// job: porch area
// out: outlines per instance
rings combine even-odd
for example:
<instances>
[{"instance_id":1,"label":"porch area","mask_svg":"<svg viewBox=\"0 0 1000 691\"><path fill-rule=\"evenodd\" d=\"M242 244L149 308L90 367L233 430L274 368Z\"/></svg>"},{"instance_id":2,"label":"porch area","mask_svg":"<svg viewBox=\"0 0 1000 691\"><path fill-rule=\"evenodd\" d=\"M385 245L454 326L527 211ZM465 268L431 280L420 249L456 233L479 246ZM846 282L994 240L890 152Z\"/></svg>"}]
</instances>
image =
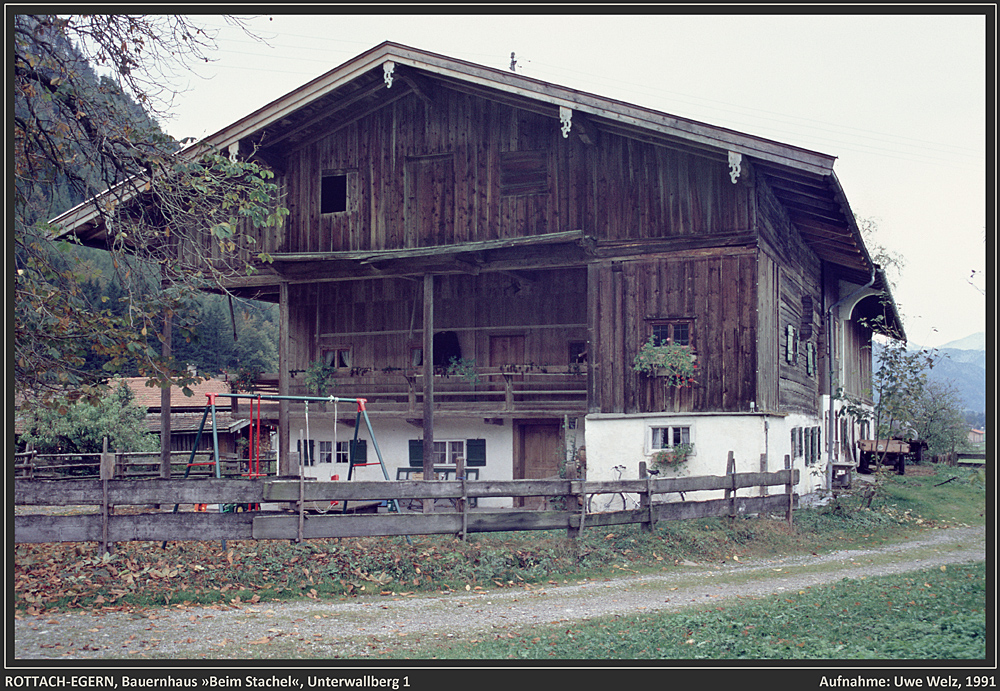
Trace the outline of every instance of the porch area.
<instances>
[{"instance_id":1,"label":"porch area","mask_svg":"<svg viewBox=\"0 0 1000 691\"><path fill-rule=\"evenodd\" d=\"M441 372L434 375L434 411L460 416L481 417L500 417L542 415L586 414L588 402L588 368L586 363L567 366L508 365L497 367L479 367L462 375ZM288 396L334 396L366 399L368 408L375 414L418 419L422 415L425 391L423 370L387 368L383 370L365 369L346 370L330 375L326 390L318 392L310 388L302 371L293 372L289 380ZM256 379L249 394L278 394L278 374L266 373ZM278 420L278 404L265 402L260 407L261 419ZM250 406L233 398L233 417L250 416ZM319 403L319 412L327 404Z\"/></svg>"}]
</instances>

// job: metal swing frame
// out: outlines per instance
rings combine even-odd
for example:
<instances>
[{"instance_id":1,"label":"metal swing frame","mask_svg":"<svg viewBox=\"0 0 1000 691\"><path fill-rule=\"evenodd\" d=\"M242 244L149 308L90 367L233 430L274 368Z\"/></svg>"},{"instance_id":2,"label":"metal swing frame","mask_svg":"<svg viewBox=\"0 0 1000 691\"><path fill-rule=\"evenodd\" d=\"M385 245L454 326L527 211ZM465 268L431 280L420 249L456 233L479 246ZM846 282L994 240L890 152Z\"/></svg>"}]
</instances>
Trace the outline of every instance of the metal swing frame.
<instances>
[{"instance_id":1,"label":"metal swing frame","mask_svg":"<svg viewBox=\"0 0 1000 691\"><path fill-rule=\"evenodd\" d=\"M260 471L260 408L262 400L273 401L291 401L304 402L307 434L302 453L309 459L308 416L310 402L325 403L348 403L357 405L353 439L349 446L349 463L347 481L351 481L355 467L379 465L385 481L390 480L367 410L367 398L344 398L332 396L295 396L260 394L243 394L205 393L208 400L194 443L185 472L184 479L188 478L192 467L202 465L214 465L216 478L222 478L219 449L215 398L250 399L250 437L251 441L248 471L244 476L252 478L258 478L264 476ZM356 463L360 427L363 419L378 459L377 463L373 462ZM213 442L213 461L196 462L195 457L210 414L211 418ZM254 432L253 403L255 399L257 404L256 444L254 444ZM398 512L396 500L392 499L387 502L390 511ZM299 478L302 482L303 458L300 453L299 462ZM173 512L177 512L179 505L175 505Z\"/></svg>"}]
</instances>

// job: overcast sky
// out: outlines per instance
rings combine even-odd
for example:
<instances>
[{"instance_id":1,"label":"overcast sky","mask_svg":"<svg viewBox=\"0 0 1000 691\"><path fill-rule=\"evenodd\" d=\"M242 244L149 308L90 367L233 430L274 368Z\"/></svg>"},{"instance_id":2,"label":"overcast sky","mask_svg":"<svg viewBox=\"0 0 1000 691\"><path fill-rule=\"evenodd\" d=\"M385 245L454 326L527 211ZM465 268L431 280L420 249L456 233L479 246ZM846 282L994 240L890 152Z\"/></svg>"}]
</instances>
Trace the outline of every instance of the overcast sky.
<instances>
[{"instance_id":1,"label":"overcast sky","mask_svg":"<svg viewBox=\"0 0 1000 691\"><path fill-rule=\"evenodd\" d=\"M315 14L259 16L248 24L266 43L257 41L209 16L202 23L221 29L214 63L198 67L199 76L188 78L165 129L176 138L207 136L385 40L496 68L509 69L513 51L520 74L836 156L835 171L857 216L877 220L879 242L906 260L894 293L911 343L935 347L986 329L986 254L992 255L993 191L986 195L987 97L987 61L994 65L993 45L987 49L985 15L822 15L764 16L567 14L563 15Z\"/></svg>"}]
</instances>

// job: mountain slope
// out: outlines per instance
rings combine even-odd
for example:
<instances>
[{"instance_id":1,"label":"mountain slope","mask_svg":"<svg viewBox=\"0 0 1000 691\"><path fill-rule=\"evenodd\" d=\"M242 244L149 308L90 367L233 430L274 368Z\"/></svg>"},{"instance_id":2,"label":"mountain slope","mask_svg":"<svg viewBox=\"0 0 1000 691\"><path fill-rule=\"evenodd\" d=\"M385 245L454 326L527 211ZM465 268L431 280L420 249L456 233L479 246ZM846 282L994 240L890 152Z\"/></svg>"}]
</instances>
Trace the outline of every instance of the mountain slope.
<instances>
[{"instance_id":1,"label":"mountain slope","mask_svg":"<svg viewBox=\"0 0 1000 691\"><path fill-rule=\"evenodd\" d=\"M978 333L965 338L951 342L935 350L937 355L934 367L928 373L928 381L952 386L958 394L958 399L967 411L983 415L986 411L986 384L987 378L985 340L985 333ZM878 368L878 360L881 350L877 343L873 353L874 367ZM909 350L919 350L920 346L913 346Z\"/></svg>"}]
</instances>

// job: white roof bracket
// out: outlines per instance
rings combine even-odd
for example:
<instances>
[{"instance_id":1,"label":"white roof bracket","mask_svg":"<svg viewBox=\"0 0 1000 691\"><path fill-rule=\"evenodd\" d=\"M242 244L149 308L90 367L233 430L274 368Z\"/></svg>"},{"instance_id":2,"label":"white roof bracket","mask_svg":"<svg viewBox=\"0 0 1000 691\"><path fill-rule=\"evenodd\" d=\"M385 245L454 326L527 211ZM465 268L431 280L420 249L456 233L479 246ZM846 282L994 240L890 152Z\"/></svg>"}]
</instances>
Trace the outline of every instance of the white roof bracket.
<instances>
[{"instance_id":1,"label":"white roof bracket","mask_svg":"<svg viewBox=\"0 0 1000 691\"><path fill-rule=\"evenodd\" d=\"M386 84L387 88L391 88L393 81L393 75L395 67L395 63L391 61L387 61L383 63L384 80Z\"/></svg>"},{"instance_id":2,"label":"white roof bracket","mask_svg":"<svg viewBox=\"0 0 1000 691\"><path fill-rule=\"evenodd\" d=\"M573 110L564 106L560 106L559 110L559 114L561 125L562 136L567 139L572 126L571 120L573 114Z\"/></svg>"},{"instance_id":3,"label":"white roof bracket","mask_svg":"<svg viewBox=\"0 0 1000 691\"><path fill-rule=\"evenodd\" d=\"M736 184L741 172L742 154L732 151L728 151L728 162L730 169L730 177L733 184Z\"/></svg>"}]
</instances>

